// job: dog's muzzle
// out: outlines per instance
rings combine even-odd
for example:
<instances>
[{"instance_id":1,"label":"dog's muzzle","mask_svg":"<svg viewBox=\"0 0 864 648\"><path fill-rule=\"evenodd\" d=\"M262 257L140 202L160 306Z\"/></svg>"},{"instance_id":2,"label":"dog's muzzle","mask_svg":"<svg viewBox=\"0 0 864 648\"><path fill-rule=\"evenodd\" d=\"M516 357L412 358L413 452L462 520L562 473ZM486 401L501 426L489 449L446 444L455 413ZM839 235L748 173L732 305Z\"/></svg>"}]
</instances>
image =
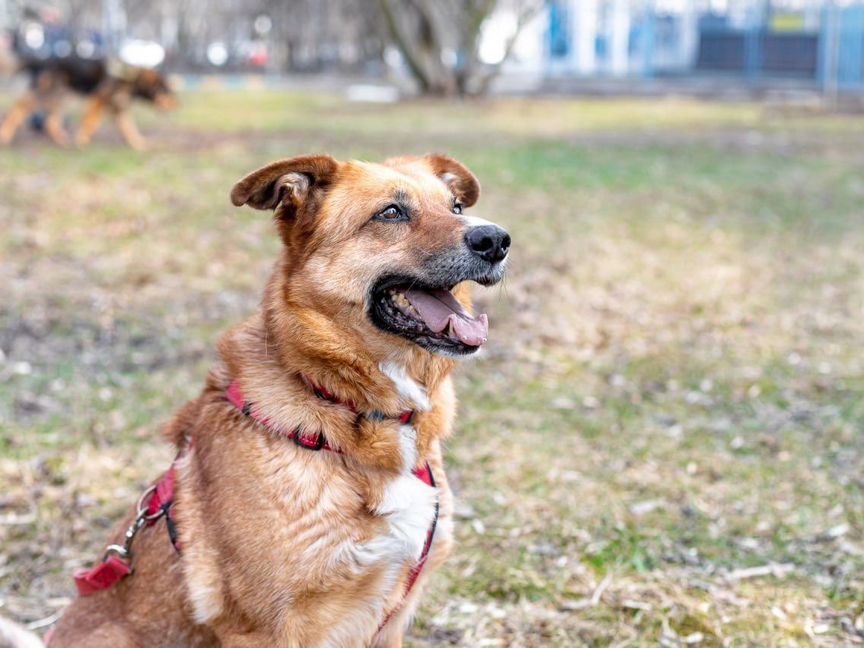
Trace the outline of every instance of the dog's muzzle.
<instances>
[{"instance_id":1,"label":"dog's muzzle","mask_svg":"<svg viewBox=\"0 0 864 648\"><path fill-rule=\"evenodd\" d=\"M474 281L486 286L494 285L502 279L511 241L509 234L497 225L486 223L468 227L463 234L463 244L427 259L423 265L410 273L389 275L379 280L371 292L369 312L372 321L381 329L408 339L431 351L451 355L466 355L474 352L486 342L488 333L488 319L485 314L473 315L450 292L453 287L465 281Z\"/></svg>"}]
</instances>

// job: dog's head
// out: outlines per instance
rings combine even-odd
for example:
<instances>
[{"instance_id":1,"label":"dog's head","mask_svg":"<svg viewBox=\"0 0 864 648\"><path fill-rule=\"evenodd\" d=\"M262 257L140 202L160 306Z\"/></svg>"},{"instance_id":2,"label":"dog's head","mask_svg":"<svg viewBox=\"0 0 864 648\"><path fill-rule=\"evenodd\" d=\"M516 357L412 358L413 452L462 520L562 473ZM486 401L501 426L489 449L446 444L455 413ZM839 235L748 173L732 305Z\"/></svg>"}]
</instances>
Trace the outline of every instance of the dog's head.
<instances>
[{"instance_id":1,"label":"dog's head","mask_svg":"<svg viewBox=\"0 0 864 648\"><path fill-rule=\"evenodd\" d=\"M178 103L175 95L167 79L159 71L152 69L137 69L132 79L132 92L135 97L153 103L157 109L165 111L175 109Z\"/></svg>"},{"instance_id":2,"label":"dog's head","mask_svg":"<svg viewBox=\"0 0 864 648\"><path fill-rule=\"evenodd\" d=\"M433 353L455 356L475 353L487 339L487 316L469 314L467 281L491 286L502 279L511 237L500 226L462 213L477 202L480 190L477 178L460 163L442 155L391 159L382 164L337 161L328 156L307 156L278 161L251 173L235 185L230 196L234 204L274 210L286 251L288 279L285 298L296 306L312 310L360 335L379 349L417 345Z\"/></svg>"}]
</instances>

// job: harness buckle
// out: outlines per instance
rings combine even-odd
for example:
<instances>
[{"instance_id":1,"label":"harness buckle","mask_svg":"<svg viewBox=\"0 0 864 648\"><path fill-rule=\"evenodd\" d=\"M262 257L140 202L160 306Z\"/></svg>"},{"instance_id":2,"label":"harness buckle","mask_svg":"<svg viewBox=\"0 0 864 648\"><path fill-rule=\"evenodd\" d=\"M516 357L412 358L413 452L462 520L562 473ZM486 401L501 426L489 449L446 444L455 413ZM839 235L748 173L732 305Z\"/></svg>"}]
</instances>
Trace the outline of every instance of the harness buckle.
<instances>
[{"instance_id":1,"label":"harness buckle","mask_svg":"<svg viewBox=\"0 0 864 648\"><path fill-rule=\"evenodd\" d=\"M107 547L103 556L103 562L107 561L112 553L125 562L130 562L132 557L132 543L139 530L147 523L151 523L166 515L167 511L166 507L160 507L156 513L148 514L148 503L156 491L157 485L154 484L148 487L142 494L137 503L136 510L136 517L125 532L123 544L112 544Z\"/></svg>"},{"instance_id":2,"label":"harness buckle","mask_svg":"<svg viewBox=\"0 0 864 648\"><path fill-rule=\"evenodd\" d=\"M107 561L111 554L117 555L121 560L128 561L131 555L129 549L125 546L116 544L112 544L107 546L102 559L103 563Z\"/></svg>"},{"instance_id":3,"label":"harness buckle","mask_svg":"<svg viewBox=\"0 0 864 648\"><path fill-rule=\"evenodd\" d=\"M150 503L150 501L156 492L157 488L157 484L153 484L144 491L140 497L136 505L137 511L137 518L142 518L144 522L154 522L164 515L165 515L165 511L161 506L154 514L148 514Z\"/></svg>"},{"instance_id":4,"label":"harness buckle","mask_svg":"<svg viewBox=\"0 0 864 648\"><path fill-rule=\"evenodd\" d=\"M302 434L302 429L299 425L290 437L296 445L309 450L316 451L320 451L324 446L326 442L326 439L323 433L319 433L316 440L310 440L310 437L307 437Z\"/></svg>"},{"instance_id":5,"label":"harness buckle","mask_svg":"<svg viewBox=\"0 0 864 648\"><path fill-rule=\"evenodd\" d=\"M407 410L399 415L400 424L405 425L413 425L415 421L416 417L416 410Z\"/></svg>"},{"instance_id":6,"label":"harness buckle","mask_svg":"<svg viewBox=\"0 0 864 648\"><path fill-rule=\"evenodd\" d=\"M128 564L131 564L132 554L132 544L135 537L138 532L147 522L146 510L139 511L135 518L125 532L123 545L116 544L112 544L107 547L103 555L102 562L107 562L112 554L116 555L119 559Z\"/></svg>"}]
</instances>

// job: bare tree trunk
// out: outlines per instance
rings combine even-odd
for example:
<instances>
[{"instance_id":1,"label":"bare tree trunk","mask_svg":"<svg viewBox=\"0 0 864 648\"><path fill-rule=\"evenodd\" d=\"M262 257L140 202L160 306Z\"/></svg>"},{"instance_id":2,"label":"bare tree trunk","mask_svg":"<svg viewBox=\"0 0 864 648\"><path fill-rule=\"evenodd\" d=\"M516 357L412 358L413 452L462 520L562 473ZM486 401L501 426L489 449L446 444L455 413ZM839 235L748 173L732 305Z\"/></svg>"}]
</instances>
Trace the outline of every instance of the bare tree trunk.
<instances>
[{"instance_id":1,"label":"bare tree trunk","mask_svg":"<svg viewBox=\"0 0 864 648\"><path fill-rule=\"evenodd\" d=\"M480 62L478 51L482 25L496 7L496 0L477 0L476 3L470 2L468 8L469 14L464 27L460 45L460 57L465 57L457 71L456 79L459 95L464 96L472 94L471 85Z\"/></svg>"},{"instance_id":2,"label":"bare tree trunk","mask_svg":"<svg viewBox=\"0 0 864 648\"><path fill-rule=\"evenodd\" d=\"M501 64L489 67L481 63L479 56L480 39L484 23L503 0L395 0L377 0L391 40L400 52L421 93L428 94L465 96L486 93L495 75L500 71ZM505 45L505 53L509 56L524 25L542 9L544 0L521 0L515 2L518 12L516 29Z\"/></svg>"},{"instance_id":3,"label":"bare tree trunk","mask_svg":"<svg viewBox=\"0 0 864 648\"><path fill-rule=\"evenodd\" d=\"M394 41L402 56L408 66L411 73L420 87L421 92L425 93L430 91L430 82L418 59L414 55L407 42L407 38L404 34L399 24L389 0L379 0L379 5L387 25L389 33Z\"/></svg>"}]
</instances>

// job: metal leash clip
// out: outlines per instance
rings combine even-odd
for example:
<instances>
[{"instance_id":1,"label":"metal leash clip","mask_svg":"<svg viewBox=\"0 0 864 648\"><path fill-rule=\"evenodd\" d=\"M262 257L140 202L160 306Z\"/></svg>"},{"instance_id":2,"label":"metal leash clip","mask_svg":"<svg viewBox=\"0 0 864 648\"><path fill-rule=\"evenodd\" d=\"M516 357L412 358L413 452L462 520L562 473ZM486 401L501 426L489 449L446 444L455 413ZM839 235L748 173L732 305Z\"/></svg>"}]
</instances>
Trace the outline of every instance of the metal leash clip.
<instances>
[{"instance_id":1,"label":"metal leash clip","mask_svg":"<svg viewBox=\"0 0 864 648\"><path fill-rule=\"evenodd\" d=\"M156 492L156 485L154 484L147 488L142 494L137 503L137 513L135 519L125 532L125 537L123 545L115 544L108 545L103 556L103 562L107 561L111 554L115 554L122 560L126 562L130 562L132 557L132 543L139 530L146 524L159 519L165 514L165 510L161 507L156 513L148 514L148 507L145 501Z\"/></svg>"}]
</instances>

